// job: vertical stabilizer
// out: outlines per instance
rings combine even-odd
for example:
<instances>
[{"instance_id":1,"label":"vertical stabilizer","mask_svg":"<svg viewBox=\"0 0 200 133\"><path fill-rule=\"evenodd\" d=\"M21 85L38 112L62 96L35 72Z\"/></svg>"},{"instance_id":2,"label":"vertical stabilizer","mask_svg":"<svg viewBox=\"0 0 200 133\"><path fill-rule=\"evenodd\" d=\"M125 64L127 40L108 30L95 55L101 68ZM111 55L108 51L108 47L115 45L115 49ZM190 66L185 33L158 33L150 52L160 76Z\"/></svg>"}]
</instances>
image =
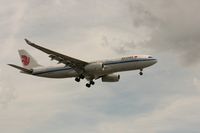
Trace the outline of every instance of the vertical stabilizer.
<instances>
[{"instance_id":1,"label":"vertical stabilizer","mask_svg":"<svg viewBox=\"0 0 200 133\"><path fill-rule=\"evenodd\" d=\"M22 64L24 68L29 69L41 66L42 65L39 65L37 61L25 50L21 49L23 50L18 50Z\"/></svg>"}]
</instances>

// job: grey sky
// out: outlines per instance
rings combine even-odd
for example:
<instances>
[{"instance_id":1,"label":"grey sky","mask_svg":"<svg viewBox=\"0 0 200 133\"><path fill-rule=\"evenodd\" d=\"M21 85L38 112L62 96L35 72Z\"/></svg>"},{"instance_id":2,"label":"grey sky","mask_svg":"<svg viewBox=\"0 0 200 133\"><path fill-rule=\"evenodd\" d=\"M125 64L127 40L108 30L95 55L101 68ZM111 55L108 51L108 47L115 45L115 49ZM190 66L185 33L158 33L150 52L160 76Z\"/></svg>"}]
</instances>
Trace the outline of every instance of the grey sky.
<instances>
[{"instance_id":1,"label":"grey sky","mask_svg":"<svg viewBox=\"0 0 200 133\"><path fill-rule=\"evenodd\" d=\"M34 133L38 132L61 133L67 132L76 133L82 132L83 133L134 133L164 133L179 132L186 133L190 132L199 133L200 113L200 93L199 54L200 44L199 46L200 30L199 24L200 20L198 16L200 2L196 0L156 0L152 1L142 0L126 0L122 1L118 0L47 0L31 0L27 1L23 0L19 0L14 2L10 0L0 0L0 26L1 30L0 35L1 48L0 57L0 126L1 132L8 133L16 132L19 133ZM138 53L143 54L151 54L158 58L159 63L152 67L145 70L144 76L140 77L137 72L131 72L121 73L121 82L110 84L97 82L96 86L91 89L86 89L84 81L79 84L75 83L73 79L65 79L57 80L38 78L20 74L15 69L11 68L6 65L8 63L20 64L16 49L25 48L42 64L47 65L57 64L54 62L50 62L46 55L26 45L23 39L26 37L35 42L63 53L72 56L88 61Z\"/></svg>"}]
</instances>

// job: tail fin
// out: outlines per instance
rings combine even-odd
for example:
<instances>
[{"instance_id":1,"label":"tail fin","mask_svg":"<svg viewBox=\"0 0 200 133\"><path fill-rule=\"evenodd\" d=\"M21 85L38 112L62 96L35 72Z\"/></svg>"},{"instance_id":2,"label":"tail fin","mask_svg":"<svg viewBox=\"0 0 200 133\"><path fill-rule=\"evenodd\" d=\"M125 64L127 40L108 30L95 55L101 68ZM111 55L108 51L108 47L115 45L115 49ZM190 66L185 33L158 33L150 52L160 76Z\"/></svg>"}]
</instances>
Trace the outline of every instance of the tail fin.
<instances>
[{"instance_id":1,"label":"tail fin","mask_svg":"<svg viewBox=\"0 0 200 133\"><path fill-rule=\"evenodd\" d=\"M42 65L39 65L37 61L26 51L22 49L23 50L18 50L21 60L22 64L24 68L29 69L41 66Z\"/></svg>"}]
</instances>

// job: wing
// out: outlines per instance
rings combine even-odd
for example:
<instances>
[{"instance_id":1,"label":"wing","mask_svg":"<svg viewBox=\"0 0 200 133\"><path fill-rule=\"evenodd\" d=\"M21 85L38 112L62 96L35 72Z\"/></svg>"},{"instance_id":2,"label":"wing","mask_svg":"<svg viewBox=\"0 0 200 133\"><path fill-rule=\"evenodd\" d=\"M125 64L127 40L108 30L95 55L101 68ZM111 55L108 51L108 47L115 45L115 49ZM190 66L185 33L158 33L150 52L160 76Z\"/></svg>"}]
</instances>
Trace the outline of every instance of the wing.
<instances>
[{"instance_id":1,"label":"wing","mask_svg":"<svg viewBox=\"0 0 200 133\"><path fill-rule=\"evenodd\" d=\"M84 73L84 67L90 63L81 60L70 57L54 51L48 49L41 46L35 44L26 39L25 38L26 43L31 46L35 48L44 52L49 55L49 56L52 60L56 60L59 62L57 63L62 63L68 66L69 66L74 69L77 73L81 75L82 74Z\"/></svg>"}]
</instances>

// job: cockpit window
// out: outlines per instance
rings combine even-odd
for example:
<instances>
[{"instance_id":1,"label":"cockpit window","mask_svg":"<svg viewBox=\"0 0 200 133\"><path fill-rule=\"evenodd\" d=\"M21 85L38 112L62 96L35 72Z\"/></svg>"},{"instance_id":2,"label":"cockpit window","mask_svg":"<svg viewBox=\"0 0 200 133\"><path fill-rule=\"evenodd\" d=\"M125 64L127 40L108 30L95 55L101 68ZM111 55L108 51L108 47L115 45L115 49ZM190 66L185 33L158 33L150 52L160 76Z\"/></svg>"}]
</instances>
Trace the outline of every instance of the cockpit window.
<instances>
[{"instance_id":1,"label":"cockpit window","mask_svg":"<svg viewBox=\"0 0 200 133\"><path fill-rule=\"evenodd\" d=\"M152 56L148 56L148 58L154 58Z\"/></svg>"}]
</instances>

